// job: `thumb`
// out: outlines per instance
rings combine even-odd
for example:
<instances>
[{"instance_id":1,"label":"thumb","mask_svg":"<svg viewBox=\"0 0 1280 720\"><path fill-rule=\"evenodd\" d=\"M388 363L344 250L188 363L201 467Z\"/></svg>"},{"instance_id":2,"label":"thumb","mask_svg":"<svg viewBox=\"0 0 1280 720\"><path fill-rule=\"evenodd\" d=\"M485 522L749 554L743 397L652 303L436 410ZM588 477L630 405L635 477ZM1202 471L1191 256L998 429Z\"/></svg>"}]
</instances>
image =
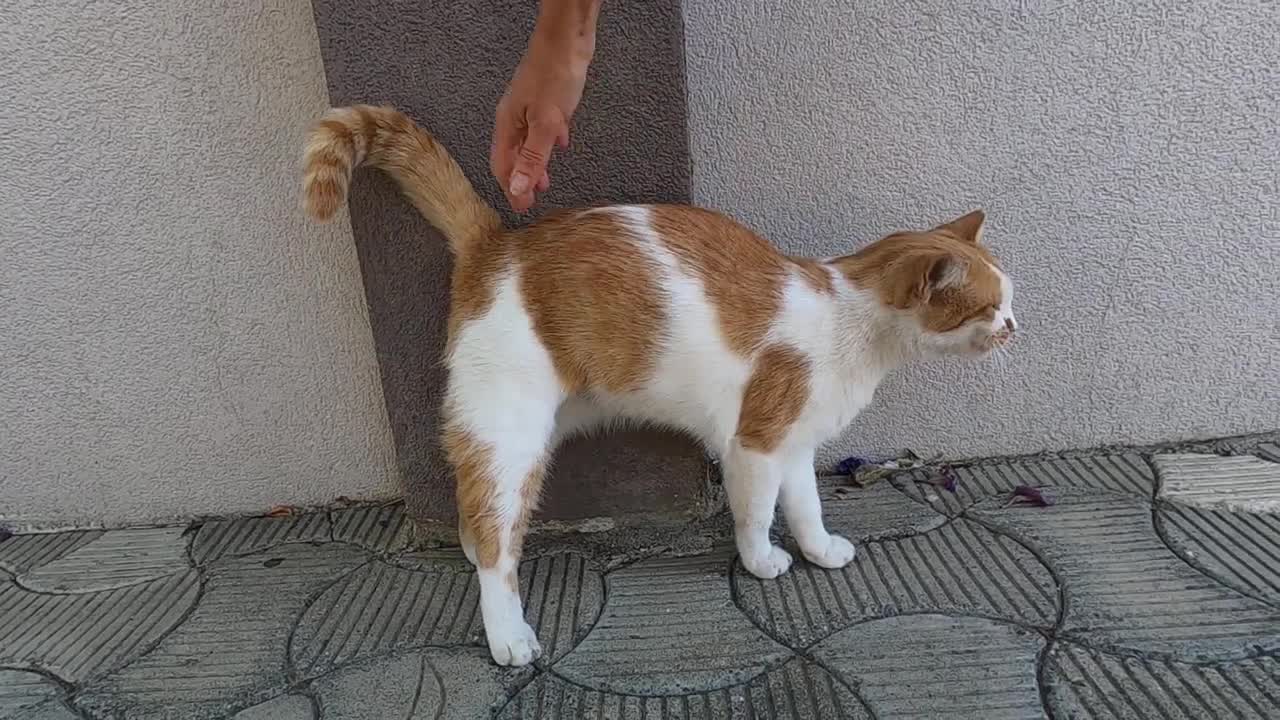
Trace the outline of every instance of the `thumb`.
<instances>
[{"instance_id":1,"label":"thumb","mask_svg":"<svg viewBox=\"0 0 1280 720\"><path fill-rule=\"evenodd\" d=\"M509 192L516 197L524 196L533 190L536 184L546 172L553 148L561 138L566 137L568 133L567 124L557 109L544 112L530 113L528 120L528 131L518 150L516 162L509 183Z\"/></svg>"}]
</instances>

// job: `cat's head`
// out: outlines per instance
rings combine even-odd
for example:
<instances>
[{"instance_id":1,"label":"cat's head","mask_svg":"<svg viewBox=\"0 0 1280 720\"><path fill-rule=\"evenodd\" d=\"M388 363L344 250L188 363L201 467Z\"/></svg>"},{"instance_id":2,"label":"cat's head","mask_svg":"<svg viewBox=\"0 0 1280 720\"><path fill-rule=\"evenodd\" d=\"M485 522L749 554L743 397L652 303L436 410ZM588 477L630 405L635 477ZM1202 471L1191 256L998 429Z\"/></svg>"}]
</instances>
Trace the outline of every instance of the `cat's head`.
<instances>
[{"instance_id":1,"label":"cat's head","mask_svg":"<svg viewBox=\"0 0 1280 720\"><path fill-rule=\"evenodd\" d=\"M948 355L983 356L1012 341L1018 326L1012 310L1013 286L1008 276L1000 269L997 261L981 243L984 214L978 210L925 232L903 232L888 236L851 256L846 270L857 285L875 293L881 302L893 310L901 332L910 334L911 344L927 356Z\"/></svg>"}]
</instances>

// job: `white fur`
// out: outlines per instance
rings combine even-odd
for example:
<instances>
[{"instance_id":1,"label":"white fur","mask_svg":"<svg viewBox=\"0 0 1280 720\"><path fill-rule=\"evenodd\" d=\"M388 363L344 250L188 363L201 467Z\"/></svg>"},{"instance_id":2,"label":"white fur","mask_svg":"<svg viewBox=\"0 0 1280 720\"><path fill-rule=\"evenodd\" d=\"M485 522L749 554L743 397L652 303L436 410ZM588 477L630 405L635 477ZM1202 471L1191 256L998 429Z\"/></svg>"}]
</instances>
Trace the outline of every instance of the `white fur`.
<instances>
[{"instance_id":1,"label":"white fur","mask_svg":"<svg viewBox=\"0 0 1280 720\"><path fill-rule=\"evenodd\" d=\"M732 352L721 335L719 317L700 281L683 270L655 232L648 207L628 206L587 211L614 214L653 263L668 301L669 322L652 378L638 391L623 394L593 393L588 396L567 396L521 302L515 270L500 281L492 308L460 329L448 359L451 375L446 407L452 422L493 449L501 516L508 531L519 510L519 489L529 473L564 438L619 418L669 426L690 432L721 459L742 563L752 574L769 579L787 571L793 558L768 539L776 505L780 504L804 557L825 568L841 567L852 560L856 551L848 540L829 534L823 525L813 466L815 447L841 431L871 400L877 385L889 371L911 358L958 351L972 343L975 333L989 335L1011 317L1012 286L1002 272L1003 301L991 328L965 328L925 339L913 318L887 308L832 270L834 295L817 293L795 272L785 285L780 313L765 343L784 344L808 356L811 388L808 402L776 451L766 454L745 448L735 440L743 393L755 361ZM541 652L523 617L519 596L504 584L503 577L515 569L514 538L504 535L498 567L479 569L484 623L492 654L500 664L525 665Z\"/></svg>"},{"instance_id":2,"label":"white fur","mask_svg":"<svg viewBox=\"0 0 1280 720\"><path fill-rule=\"evenodd\" d=\"M514 270L498 283L493 305L484 316L461 327L448 360L450 379L445 408L452 425L485 443L491 452L491 469L496 485L494 496L503 532L499 560L495 568L478 567L482 616L492 656L501 665L526 666L542 653L533 631L524 620L519 596L506 586L505 578L516 571L516 555L512 533L520 511L521 487L537 465L545 459L555 429L557 408L565 400L549 354L537 337L518 291L518 274ZM465 551L474 561L474 549Z\"/></svg>"}]
</instances>

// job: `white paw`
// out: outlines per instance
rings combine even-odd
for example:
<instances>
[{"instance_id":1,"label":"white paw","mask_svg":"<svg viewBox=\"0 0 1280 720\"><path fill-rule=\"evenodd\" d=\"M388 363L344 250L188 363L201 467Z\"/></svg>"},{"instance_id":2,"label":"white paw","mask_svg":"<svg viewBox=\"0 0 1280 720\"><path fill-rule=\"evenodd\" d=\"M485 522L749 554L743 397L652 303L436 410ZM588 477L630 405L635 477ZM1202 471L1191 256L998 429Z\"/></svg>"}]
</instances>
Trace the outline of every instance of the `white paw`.
<instances>
[{"instance_id":1,"label":"white paw","mask_svg":"<svg viewBox=\"0 0 1280 720\"><path fill-rule=\"evenodd\" d=\"M486 627L486 634L492 657L498 665L517 667L528 665L542 655L542 649L532 628L526 622L519 622L492 631Z\"/></svg>"},{"instance_id":2,"label":"white paw","mask_svg":"<svg viewBox=\"0 0 1280 720\"><path fill-rule=\"evenodd\" d=\"M816 552L804 551L805 557L814 564L827 569L837 569L848 565L854 558L856 554L856 548L848 539L835 535L830 535L825 547Z\"/></svg>"},{"instance_id":3,"label":"white paw","mask_svg":"<svg viewBox=\"0 0 1280 720\"><path fill-rule=\"evenodd\" d=\"M773 579L786 572L792 564L793 560L792 556L782 548L777 546L770 546L768 550L750 557L743 556L742 561L745 568L753 575L761 579Z\"/></svg>"}]
</instances>

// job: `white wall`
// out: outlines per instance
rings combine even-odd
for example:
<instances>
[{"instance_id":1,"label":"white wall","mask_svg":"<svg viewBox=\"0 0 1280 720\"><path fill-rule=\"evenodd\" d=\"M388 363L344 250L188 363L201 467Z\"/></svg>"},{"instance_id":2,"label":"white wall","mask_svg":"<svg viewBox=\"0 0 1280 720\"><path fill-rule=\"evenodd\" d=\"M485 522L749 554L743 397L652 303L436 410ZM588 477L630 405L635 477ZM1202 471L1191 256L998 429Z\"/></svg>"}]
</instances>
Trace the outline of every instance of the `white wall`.
<instances>
[{"instance_id":1,"label":"white wall","mask_svg":"<svg viewBox=\"0 0 1280 720\"><path fill-rule=\"evenodd\" d=\"M297 161L303 129L328 104L310 3L278 0L214 3L161 1L76 4L19 0L0 27L0 158L0 374L0 518L40 523L135 523L200 513L258 511L277 505L394 493L394 459L350 227L314 228L297 209Z\"/></svg>"},{"instance_id":2,"label":"white wall","mask_svg":"<svg viewBox=\"0 0 1280 720\"><path fill-rule=\"evenodd\" d=\"M829 455L888 452L904 447L962 456L1242 433L1280 428L1280 12L1274 2L1086 2L988 3L975 1L800 0L784 3L737 3L685 0L694 201L728 211L793 252L820 255L842 252L900 227L923 227L981 205L989 212L988 238L1016 281L1015 307L1023 326L1015 351L1004 365L939 363L900 373L882 388L878 401Z\"/></svg>"}]
</instances>

